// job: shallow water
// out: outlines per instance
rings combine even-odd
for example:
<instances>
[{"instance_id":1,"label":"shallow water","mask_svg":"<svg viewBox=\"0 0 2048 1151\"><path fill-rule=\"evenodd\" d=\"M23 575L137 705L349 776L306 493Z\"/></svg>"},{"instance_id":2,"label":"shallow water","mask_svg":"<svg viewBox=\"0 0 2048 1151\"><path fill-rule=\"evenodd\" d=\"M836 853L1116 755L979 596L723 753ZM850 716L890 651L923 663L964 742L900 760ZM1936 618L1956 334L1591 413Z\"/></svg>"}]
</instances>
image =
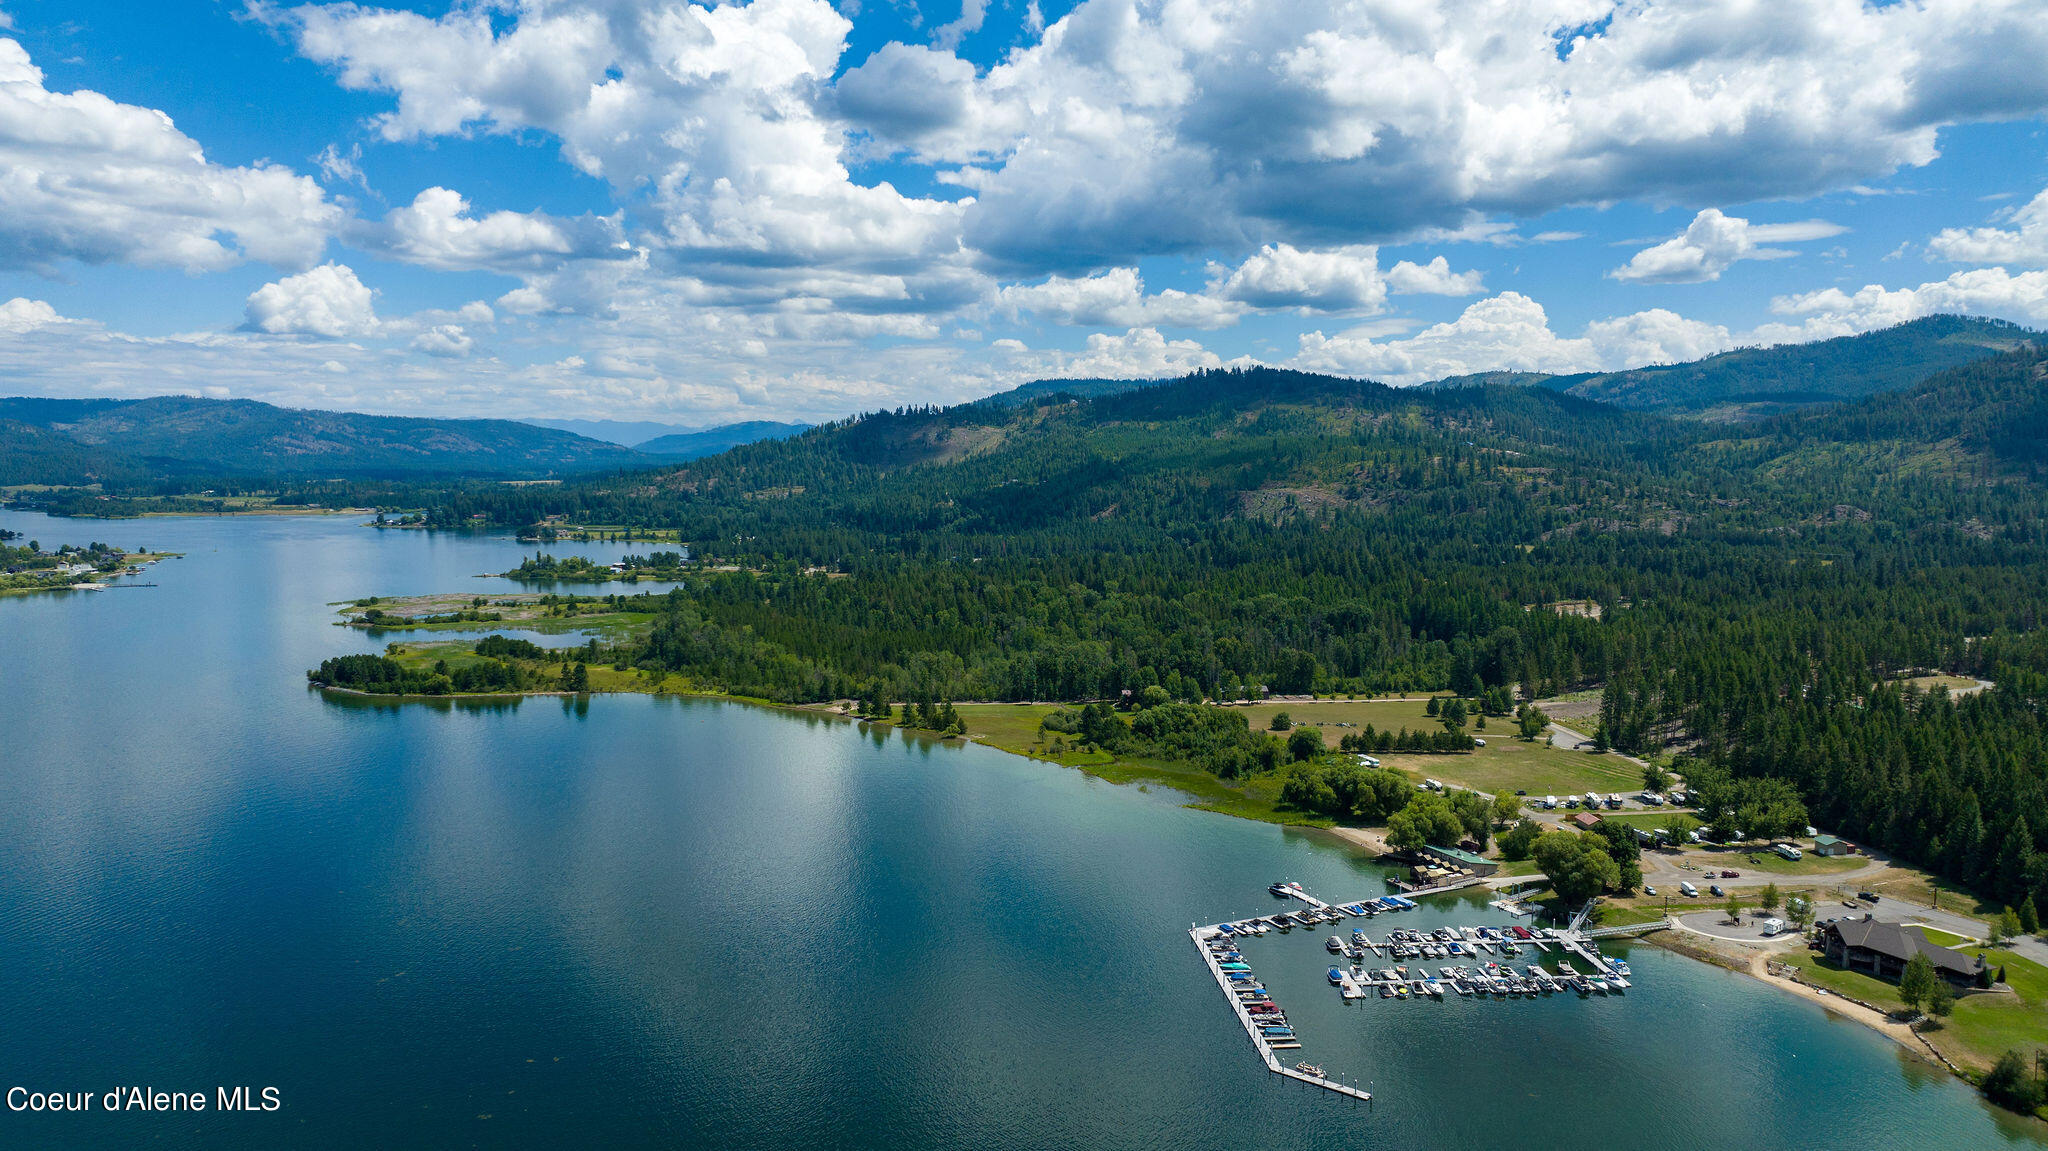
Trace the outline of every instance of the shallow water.
<instances>
[{"instance_id":1,"label":"shallow water","mask_svg":"<svg viewBox=\"0 0 2048 1151\"><path fill-rule=\"evenodd\" d=\"M1266 883L1283 876L1347 899L1384 890L1379 869L1330 838L1181 809L1167 796L988 751L872 734L837 721L712 702L630 696L481 706L333 704L304 688L304 668L382 641L332 626L330 603L365 595L517 588L475 573L508 568L525 549L509 539L363 530L342 517L95 522L0 514L46 546L92 539L188 553L150 568L151 588L0 599L0 669L9 717L0 760L0 1085L48 1089L278 1087L275 1114L0 1114L8 1147L670 1146L911 1148L1516 1147L1980 1147L2035 1137L1869 1031L1739 977L1644 946L1633 949L1636 990L1620 998L1343 1004L1325 981L1324 931L1250 942L1247 952L1309 1040L1301 1054L1374 1090L1370 1108L1278 1080L1260 1066L1185 933L1189 925L1267 909ZM1501 921L1498 913L1452 898L1365 928ZM562 545L549 550L608 559L646 545Z\"/></svg>"}]
</instances>

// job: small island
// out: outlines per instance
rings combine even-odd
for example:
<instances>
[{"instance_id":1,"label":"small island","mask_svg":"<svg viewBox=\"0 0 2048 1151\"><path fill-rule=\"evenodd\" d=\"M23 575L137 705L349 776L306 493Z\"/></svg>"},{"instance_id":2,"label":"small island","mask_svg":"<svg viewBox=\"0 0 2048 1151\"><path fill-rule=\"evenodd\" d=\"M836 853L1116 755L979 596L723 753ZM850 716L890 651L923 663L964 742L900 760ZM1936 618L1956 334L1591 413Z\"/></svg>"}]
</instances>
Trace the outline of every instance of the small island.
<instances>
[{"instance_id":1,"label":"small island","mask_svg":"<svg viewBox=\"0 0 2048 1151\"><path fill-rule=\"evenodd\" d=\"M645 591L638 596L528 593L494 596L435 594L405 597L368 597L335 605L340 609L337 625L379 632L406 631L475 631L481 625L507 625L540 633L587 632L621 634L650 622L664 607L666 600Z\"/></svg>"},{"instance_id":2,"label":"small island","mask_svg":"<svg viewBox=\"0 0 2048 1151\"><path fill-rule=\"evenodd\" d=\"M499 574L504 578L530 582L556 581L601 583L616 582L634 583L640 580L674 581L681 579L691 559L690 548L685 544L679 551L654 551L647 555L628 555L615 563L603 564L582 556L555 556L540 552L525 560L516 568Z\"/></svg>"},{"instance_id":3,"label":"small island","mask_svg":"<svg viewBox=\"0 0 2048 1151\"><path fill-rule=\"evenodd\" d=\"M97 541L83 547L64 545L54 552L43 552L40 541L30 540L24 545L15 544L21 533L0 529L0 595L66 590L97 590L106 586L105 581L118 576L139 574L146 565L167 557L168 553L128 552Z\"/></svg>"}]
</instances>

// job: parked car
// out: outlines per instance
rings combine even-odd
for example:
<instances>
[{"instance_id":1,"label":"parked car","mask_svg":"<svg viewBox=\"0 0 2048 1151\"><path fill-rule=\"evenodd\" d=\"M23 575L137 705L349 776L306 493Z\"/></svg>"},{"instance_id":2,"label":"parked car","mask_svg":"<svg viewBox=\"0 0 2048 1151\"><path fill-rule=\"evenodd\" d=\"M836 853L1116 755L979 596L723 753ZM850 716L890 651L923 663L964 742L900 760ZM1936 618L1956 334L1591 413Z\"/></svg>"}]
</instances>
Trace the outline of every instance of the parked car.
<instances>
[{"instance_id":1,"label":"parked car","mask_svg":"<svg viewBox=\"0 0 2048 1151\"><path fill-rule=\"evenodd\" d=\"M1739 871L1723 869L1720 873L1720 877L1725 878L1739 878L1741 873Z\"/></svg>"},{"instance_id":2,"label":"parked car","mask_svg":"<svg viewBox=\"0 0 2048 1151\"><path fill-rule=\"evenodd\" d=\"M1486 747L1486 741L1484 738L1476 737L1472 740L1476 747Z\"/></svg>"},{"instance_id":3,"label":"parked car","mask_svg":"<svg viewBox=\"0 0 2048 1151\"><path fill-rule=\"evenodd\" d=\"M1709 886L1710 893L1715 896L1725 896L1726 892L1717 883Z\"/></svg>"},{"instance_id":4,"label":"parked car","mask_svg":"<svg viewBox=\"0 0 2048 1151\"><path fill-rule=\"evenodd\" d=\"M1841 901L1843 906L1851 908L1857 908L1859 905L1853 900L1848 900L1846 899Z\"/></svg>"},{"instance_id":5,"label":"parked car","mask_svg":"<svg viewBox=\"0 0 2048 1151\"><path fill-rule=\"evenodd\" d=\"M1517 789L1514 794L1519 797L1525 796L1529 793L1524 789Z\"/></svg>"},{"instance_id":6,"label":"parked car","mask_svg":"<svg viewBox=\"0 0 2048 1151\"><path fill-rule=\"evenodd\" d=\"M1866 891L1859 891L1856 898L1873 903L1879 902L1880 896L1874 892Z\"/></svg>"},{"instance_id":7,"label":"parked car","mask_svg":"<svg viewBox=\"0 0 2048 1151\"><path fill-rule=\"evenodd\" d=\"M1698 892L1695 886L1689 882L1681 881L1680 888L1682 894L1688 897L1697 897Z\"/></svg>"},{"instance_id":8,"label":"parked car","mask_svg":"<svg viewBox=\"0 0 2048 1151\"><path fill-rule=\"evenodd\" d=\"M1654 885L1645 885L1644 890L1645 894L1653 897L1657 895L1657 891Z\"/></svg>"}]
</instances>

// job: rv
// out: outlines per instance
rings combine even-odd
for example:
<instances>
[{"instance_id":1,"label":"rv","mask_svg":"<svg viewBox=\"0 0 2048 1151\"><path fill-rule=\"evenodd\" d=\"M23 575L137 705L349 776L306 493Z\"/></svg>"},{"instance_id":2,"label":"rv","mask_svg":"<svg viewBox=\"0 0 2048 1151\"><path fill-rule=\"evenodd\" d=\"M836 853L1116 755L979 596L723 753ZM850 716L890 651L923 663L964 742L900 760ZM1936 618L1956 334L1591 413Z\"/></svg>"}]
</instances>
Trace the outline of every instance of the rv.
<instances>
[{"instance_id":1,"label":"rv","mask_svg":"<svg viewBox=\"0 0 2048 1151\"><path fill-rule=\"evenodd\" d=\"M1681 882L1680 887L1681 893L1688 897L1697 897L1698 893L1697 888L1689 882Z\"/></svg>"},{"instance_id":2,"label":"rv","mask_svg":"<svg viewBox=\"0 0 2048 1151\"><path fill-rule=\"evenodd\" d=\"M1775 844L1772 851L1788 861L1798 861L1803 857L1800 849L1788 843Z\"/></svg>"},{"instance_id":3,"label":"rv","mask_svg":"<svg viewBox=\"0 0 2048 1151\"><path fill-rule=\"evenodd\" d=\"M1623 801L1619 794L1610 794L1607 798L1606 802L1606 806L1609 810L1622 808Z\"/></svg>"},{"instance_id":4,"label":"rv","mask_svg":"<svg viewBox=\"0 0 2048 1151\"><path fill-rule=\"evenodd\" d=\"M1545 795L1542 805L1545 810L1555 810L1558 805L1558 799L1553 795Z\"/></svg>"},{"instance_id":5,"label":"rv","mask_svg":"<svg viewBox=\"0 0 2048 1151\"><path fill-rule=\"evenodd\" d=\"M1422 787L1431 791L1443 791L1443 784L1435 779L1426 778L1422 783Z\"/></svg>"},{"instance_id":6,"label":"rv","mask_svg":"<svg viewBox=\"0 0 2048 1151\"><path fill-rule=\"evenodd\" d=\"M1765 919L1762 923L1762 930L1761 934L1765 937L1771 937L1783 931L1786 925L1782 919L1773 917Z\"/></svg>"},{"instance_id":7,"label":"rv","mask_svg":"<svg viewBox=\"0 0 2048 1151\"><path fill-rule=\"evenodd\" d=\"M1601 803L1600 797L1595 793L1589 791L1586 795L1584 801L1584 805L1590 809L1596 809L1600 807Z\"/></svg>"}]
</instances>

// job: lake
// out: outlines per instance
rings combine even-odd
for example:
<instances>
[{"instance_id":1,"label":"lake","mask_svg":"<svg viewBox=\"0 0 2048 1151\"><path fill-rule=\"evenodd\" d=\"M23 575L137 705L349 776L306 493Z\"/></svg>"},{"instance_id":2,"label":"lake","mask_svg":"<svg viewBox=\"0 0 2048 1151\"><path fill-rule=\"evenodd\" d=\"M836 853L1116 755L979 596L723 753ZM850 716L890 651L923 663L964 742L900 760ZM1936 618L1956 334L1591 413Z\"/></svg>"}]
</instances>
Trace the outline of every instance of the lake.
<instances>
[{"instance_id":1,"label":"lake","mask_svg":"<svg viewBox=\"0 0 2048 1151\"><path fill-rule=\"evenodd\" d=\"M91 540L186 553L149 568L139 588L0 599L0 668L8 714L0 763L0 1086L50 1090L277 1088L275 1113L0 1113L0 1141L11 1147L339 1147L1127 1148L1770 1147L1874 1148L2036 1146L2037 1132L1867 1030L1743 978L1642 945L1629 952L1636 989L1620 998L1342 1004L1323 979L1322 932L1254 941L1247 950L1306 1036L1304 1055L1377 1094L1367 1107L1281 1080L1260 1065L1185 933L1191 924L1267 910L1274 878L1345 899L1384 892L1380 868L1327 837L1178 808L1172 798L992 751L870 733L838 721L713 701L625 696L481 706L337 704L307 690L302 673L328 655L379 649L381 640L332 626L332 602L370 594L518 590L494 577L529 550L506 538L366 530L350 517L66 521L0 512L0 523L52 547ZM1501 921L1499 913L1451 898L1367 928ZM559 545L550 551L609 559L647 545Z\"/></svg>"}]
</instances>

